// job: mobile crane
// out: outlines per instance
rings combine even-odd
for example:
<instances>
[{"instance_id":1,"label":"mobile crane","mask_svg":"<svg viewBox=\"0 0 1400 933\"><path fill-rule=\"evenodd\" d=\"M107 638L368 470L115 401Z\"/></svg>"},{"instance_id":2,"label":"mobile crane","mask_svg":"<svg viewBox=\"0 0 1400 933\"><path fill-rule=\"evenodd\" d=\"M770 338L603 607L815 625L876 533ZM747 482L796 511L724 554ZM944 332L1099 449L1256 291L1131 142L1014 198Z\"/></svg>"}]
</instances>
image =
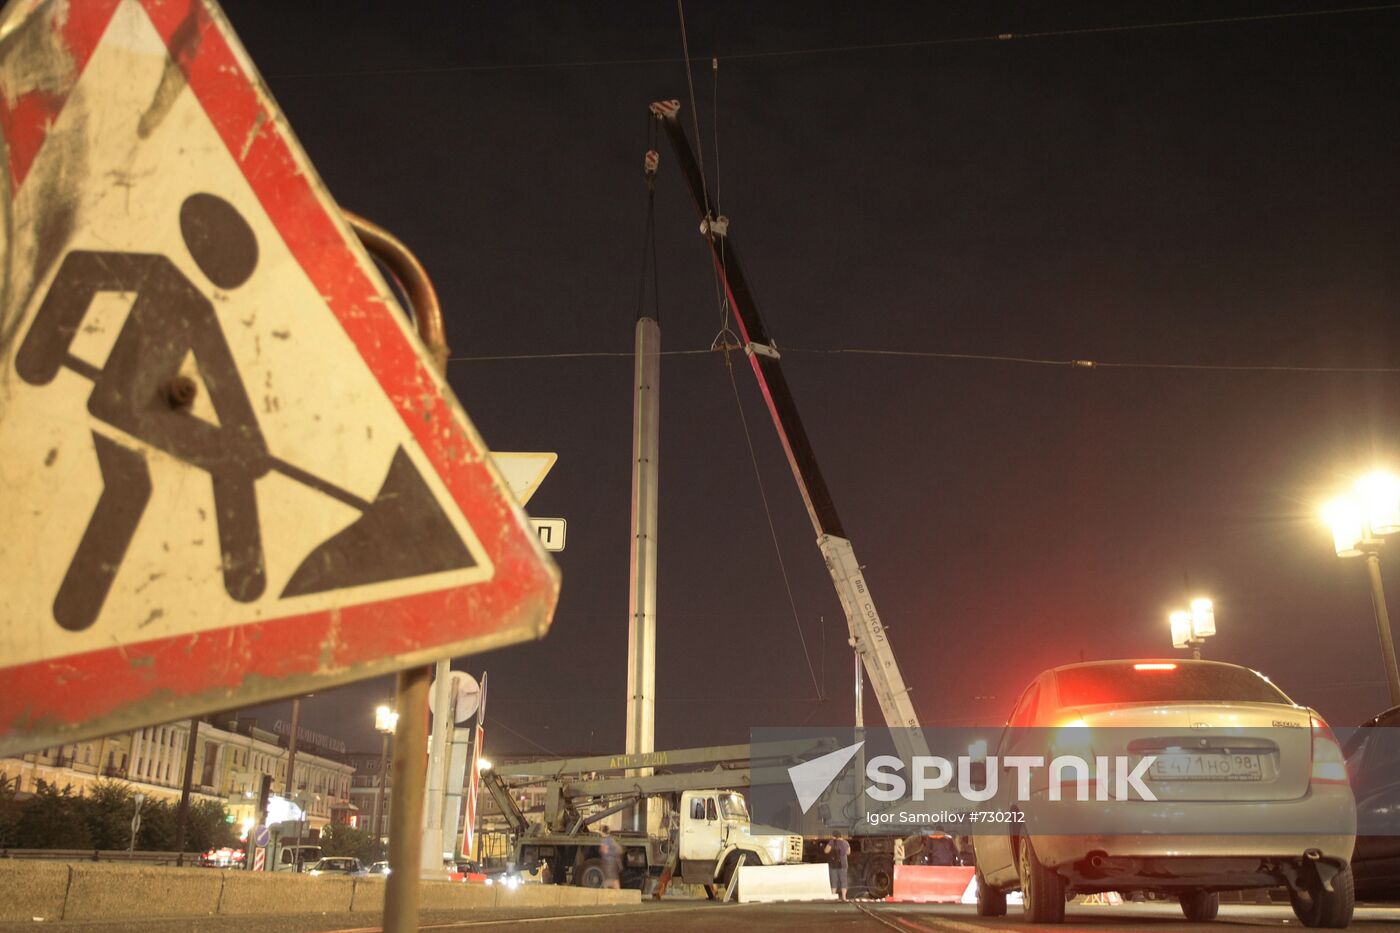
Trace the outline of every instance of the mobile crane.
<instances>
[{"instance_id":1,"label":"mobile crane","mask_svg":"<svg viewBox=\"0 0 1400 933\"><path fill-rule=\"evenodd\" d=\"M802 863L804 842L801 835L752 823L742 790L752 785L755 770L781 773L790 765L831 750L828 744L808 740L758 745L736 745L631 754L497 764L482 774L483 784L506 821L511 842L511 862L517 870L531 872L547 862L554 883L598 887L603 883L596 826L644 801L657 809L659 828L616 831L614 837L622 849L621 884L659 895L672 877L709 887L728 884L737 866ZM539 820L530 820L514 795L524 787L544 787L543 810Z\"/></svg>"},{"instance_id":2,"label":"mobile crane","mask_svg":"<svg viewBox=\"0 0 1400 933\"><path fill-rule=\"evenodd\" d=\"M781 367L779 350L768 336L729 233L728 218L714 214L702 171L679 120L680 104L675 100L653 102L649 109L668 137L692 200L720 282L739 328L739 334L817 536L816 540L838 594L847 622L851 646L860 658L898 752L907 761L929 754L917 715L868 586L828 490ZM899 839L886 836L855 836L850 863L852 888L865 887L874 898L890 894L894 862L899 852Z\"/></svg>"}]
</instances>

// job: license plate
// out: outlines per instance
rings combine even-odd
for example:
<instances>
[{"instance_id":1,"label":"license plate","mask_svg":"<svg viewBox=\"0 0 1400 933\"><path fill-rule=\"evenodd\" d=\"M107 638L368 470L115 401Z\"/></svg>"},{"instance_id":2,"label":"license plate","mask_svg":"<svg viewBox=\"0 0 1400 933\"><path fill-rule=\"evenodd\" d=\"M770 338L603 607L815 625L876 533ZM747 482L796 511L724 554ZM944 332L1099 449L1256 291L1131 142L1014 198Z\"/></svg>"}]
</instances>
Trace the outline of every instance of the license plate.
<instances>
[{"instance_id":1,"label":"license plate","mask_svg":"<svg viewBox=\"0 0 1400 933\"><path fill-rule=\"evenodd\" d=\"M1157 756L1148 773L1149 779L1163 781L1260 781L1263 777L1260 755L1236 753L1168 753Z\"/></svg>"}]
</instances>

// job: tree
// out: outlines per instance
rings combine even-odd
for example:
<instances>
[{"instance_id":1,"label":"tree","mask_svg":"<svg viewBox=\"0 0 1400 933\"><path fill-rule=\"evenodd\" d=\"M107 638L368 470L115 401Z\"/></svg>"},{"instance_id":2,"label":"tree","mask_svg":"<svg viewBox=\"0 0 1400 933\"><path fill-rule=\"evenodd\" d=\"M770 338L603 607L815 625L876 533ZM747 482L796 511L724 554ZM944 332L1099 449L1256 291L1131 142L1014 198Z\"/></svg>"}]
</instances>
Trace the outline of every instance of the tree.
<instances>
[{"instance_id":1,"label":"tree","mask_svg":"<svg viewBox=\"0 0 1400 933\"><path fill-rule=\"evenodd\" d=\"M7 848L15 845L16 830L21 811L21 805L16 799L19 778L10 779L0 774L0 848Z\"/></svg>"},{"instance_id":2,"label":"tree","mask_svg":"<svg viewBox=\"0 0 1400 933\"><path fill-rule=\"evenodd\" d=\"M59 789L54 785L40 780L34 796L25 801L17 823L15 837L16 846L20 848L91 849L91 840L84 816L82 799L73 794L71 785Z\"/></svg>"},{"instance_id":3,"label":"tree","mask_svg":"<svg viewBox=\"0 0 1400 933\"><path fill-rule=\"evenodd\" d=\"M84 816L93 847L104 850L124 850L130 842L130 824L136 809L132 787L124 782L103 780L92 786L83 801Z\"/></svg>"},{"instance_id":4,"label":"tree","mask_svg":"<svg viewBox=\"0 0 1400 933\"><path fill-rule=\"evenodd\" d=\"M237 836L232 825L227 820L227 811L222 802L210 800L191 801L188 819L185 850L202 853L209 850L232 846L237 842Z\"/></svg>"},{"instance_id":5,"label":"tree","mask_svg":"<svg viewBox=\"0 0 1400 933\"><path fill-rule=\"evenodd\" d=\"M322 832L320 841L324 856L355 856L366 866L377 858L379 843L368 830L352 827L346 824L333 824L328 825Z\"/></svg>"},{"instance_id":6,"label":"tree","mask_svg":"<svg viewBox=\"0 0 1400 933\"><path fill-rule=\"evenodd\" d=\"M172 852L175 844L175 807L166 800L147 797L140 811L142 820L137 840L137 848L143 851L154 852Z\"/></svg>"}]
</instances>

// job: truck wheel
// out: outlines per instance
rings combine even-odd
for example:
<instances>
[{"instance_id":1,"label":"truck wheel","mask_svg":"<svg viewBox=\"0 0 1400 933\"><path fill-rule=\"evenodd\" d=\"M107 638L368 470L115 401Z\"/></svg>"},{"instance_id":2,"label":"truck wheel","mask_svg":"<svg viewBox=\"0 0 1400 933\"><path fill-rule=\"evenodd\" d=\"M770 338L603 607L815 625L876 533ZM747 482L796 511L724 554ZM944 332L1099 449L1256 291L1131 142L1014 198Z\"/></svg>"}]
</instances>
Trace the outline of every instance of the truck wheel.
<instances>
[{"instance_id":1,"label":"truck wheel","mask_svg":"<svg viewBox=\"0 0 1400 933\"><path fill-rule=\"evenodd\" d=\"M603 873L600 860L596 858L585 860L578 870L578 876L575 882L577 886L592 888L601 888L603 884Z\"/></svg>"},{"instance_id":2,"label":"truck wheel","mask_svg":"<svg viewBox=\"0 0 1400 933\"><path fill-rule=\"evenodd\" d=\"M1180 894L1178 898L1186 920L1193 922L1205 922L1213 920L1217 917L1219 908L1219 893L1201 890L1195 890Z\"/></svg>"},{"instance_id":3,"label":"truck wheel","mask_svg":"<svg viewBox=\"0 0 1400 933\"><path fill-rule=\"evenodd\" d=\"M1005 916L1007 909L1006 893L999 889L993 888L987 884L979 869L975 872L976 896L976 911L978 916L989 917L996 917Z\"/></svg>"},{"instance_id":4,"label":"truck wheel","mask_svg":"<svg viewBox=\"0 0 1400 933\"><path fill-rule=\"evenodd\" d=\"M744 864L749 866L762 865L761 859L755 852L740 850L729 855L723 864L718 879L718 883L726 887L729 885L734 873L739 867L738 862L740 855L745 856Z\"/></svg>"},{"instance_id":5,"label":"truck wheel","mask_svg":"<svg viewBox=\"0 0 1400 933\"><path fill-rule=\"evenodd\" d=\"M881 865L871 867L866 877L867 896L873 899L880 900L890 896L893 886L892 869Z\"/></svg>"},{"instance_id":6,"label":"truck wheel","mask_svg":"<svg viewBox=\"0 0 1400 933\"><path fill-rule=\"evenodd\" d=\"M1345 928L1350 924L1354 909L1354 877L1349 863L1331 881L1332 891L1326 891L1315 877L1305 882L1305 890L1299 891L1290 888L1289 894L1294 913L1305 926L1316 928Z\"/></svg>"},{"instance_id":7,"label":"truck wheel","mask_svg":"<svg viewBox=\"0 0 1400 933\"><path fill-rule=\"evenodd\" d=\"M1058 873L1042 864L1035 853L1030 838L1023 838L1019 847L1018 858L1024 917L1032 923L1063 923L1065 914L1066 882Z\"/></svg>"}]
</instances>

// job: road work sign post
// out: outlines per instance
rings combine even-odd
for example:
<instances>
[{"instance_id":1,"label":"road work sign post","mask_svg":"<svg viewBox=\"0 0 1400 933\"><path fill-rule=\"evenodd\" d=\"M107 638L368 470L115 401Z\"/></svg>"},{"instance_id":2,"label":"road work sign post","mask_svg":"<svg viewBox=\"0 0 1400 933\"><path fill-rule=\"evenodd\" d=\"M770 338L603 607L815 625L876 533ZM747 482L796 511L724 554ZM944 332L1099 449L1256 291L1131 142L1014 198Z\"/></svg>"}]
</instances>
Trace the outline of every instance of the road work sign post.
<instances>
[{"instance_id":1,"label":"road work sign post","mask_svg":"<svg viewBox=\"0 0 1400 933\"><path fill-rule=\"evenodd\" d=\"M5 11L0 62L9 240L0 324L0 448L7 488L0 510L0 755L298 694L542 636L557 602L558 575L442 376L302 151L219 9L209 0L87 0L11 3Z\"/></svg>"}]
</instances>

